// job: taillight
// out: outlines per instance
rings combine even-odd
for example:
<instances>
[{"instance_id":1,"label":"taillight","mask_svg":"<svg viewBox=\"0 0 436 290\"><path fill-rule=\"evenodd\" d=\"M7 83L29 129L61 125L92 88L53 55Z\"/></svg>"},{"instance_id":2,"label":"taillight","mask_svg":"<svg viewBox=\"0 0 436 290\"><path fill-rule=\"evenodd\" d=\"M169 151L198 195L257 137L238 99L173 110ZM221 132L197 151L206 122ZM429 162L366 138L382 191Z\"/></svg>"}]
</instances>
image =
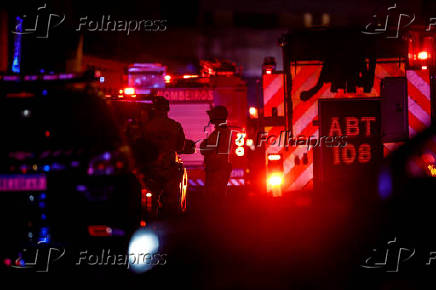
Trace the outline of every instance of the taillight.
<instances>
[{"instance_id":1,"label":"taillight","mask_svg":"<svg viewBox=\"0 0 436 290\"><path fill-rule=\"evenodd\" d=\"M135 89L133 88L125 88L124 90L124 94L127 95L134 95L135 93Z\"/></svg>"},{"instance_id":2,"label":"taillight","mask_svg":"<svg viewBox=\"0 0 436 290\"><path fill-rule=\"evenodd\" d=\"M407 65L408 69L419 69L426 70L431 66L435 66L436 60L433 55L435 50L434 40L433 36L416 31L409 31L408 42L408 58Z\"/></svg>"},{"instance_id":3,"label":"taillight","mask_svg":"<svg viewBox=\"0 0 436 290\"><path fill-rule=\"evenodd\" d=\"M88 227L88 232L90 236L99 237L105 237L112 236L112 230L110 227L103 225L92 225Z\"/></svg>"},{"instance_id":4,"label":"taillight","mask_svg":"<svg viewBox=\"0 0 436 290\"><path fill-rule=\"evenodd\" d=\"M31 98L35 96L35 94L33 93L23 92L19 92L17 93L8 93L6 94L6 98Z\"/></svg>"},{"instance_id":5,"label":"taillight","mask_svg":"<svg viewBox=\"0 0 436 290\"><path fill-rule=\"evenodd\" d=\"M112 152L105 152L95 157L90 161L89 166L87 171L88 175L115 175L129 172L128 171L128 160L126 156L122 153L118 151Z\"/></svg>"},{"instance_id":6,"label":"taillight","mask_svg":"<svg viewBox=\"0 0 436 290\"><path fill-rule=\"evenodd\" d=\"M417 56L418 56L418 59L422 60L426 60L428 59L428 55L427 51L423 51L419 52Z\"/></svg>"},{"instance_id":7,"label":"taillight","mask_svg":"<svg viewBox=\"0 0 436 290\"><path fill-rule=\"evenodd\" d=\"M282 196L282 188L284 184L284 176L283 159L281 154L268 154L267 159L267 190L272 192L272 196Z\"/></svg>"},{"instance_id":8,"label":"taillight","mask_svg":"<svg viewBox=\"0 0 436 290\"><path fill-rule=\"evenodd\" d=\"M141 199L142 207L146 209L148 212L152 210L152 200L153 194L147 189L142 189L141 192Z\"/></svg>"},{"instance_id":9,"label":"taillight","mask_svg":"<svg viewBox=\"0 0 436 290\"><path fill-rule=\"evenodd\" d=\"M282 196L282 189L284 182L284 176L283 172L271 172L268 174L267 183L267 189L269 193L270 191L273 197L278 197Z\"/></svg>"},{"instance_id":10,"label":"taillight","mask_svg":"<svg viewBox=\"0 0 436 290\"><path fill-rule=\"evenodd\" d=\"M91 225L89 226L88 227L88 234L93 237L102 237L119 236L123 236L125 235L125 231L121 229L112 228L108 226L104 225Z\"/></svg>"},{"instance_id":11,"label":"taillight","mask_svg":"<svg viewBox=\"0 0 436 290\"><path fill-rule=\"evenodd\" d=\"M272 187L277 187L282 185L284 181L284 178L283 173L276 172L272 172L268 177L268 185L270 185Z\"/></svg>"}]
</instances>

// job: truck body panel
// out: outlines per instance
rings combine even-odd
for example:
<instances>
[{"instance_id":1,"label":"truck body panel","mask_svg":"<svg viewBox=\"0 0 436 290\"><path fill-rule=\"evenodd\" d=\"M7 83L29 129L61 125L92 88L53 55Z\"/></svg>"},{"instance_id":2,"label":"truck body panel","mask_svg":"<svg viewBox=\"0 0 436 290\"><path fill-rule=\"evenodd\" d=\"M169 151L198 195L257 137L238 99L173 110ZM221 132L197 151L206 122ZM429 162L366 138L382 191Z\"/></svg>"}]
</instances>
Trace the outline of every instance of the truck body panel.
<instances>
[{"instance_id":1,"label":"truck body panel","mask_svg":"<svg viewBox=\"0 0 436 290\"><path fill-rule=\"evenodd\" d=\"M291 92L293 107L293 136L297 138L302 135L306 140L310 137L314 139L318 138L318 100L328 98L367 98L380 96L380 85L383 78L388 77L407 77L408 107L408 117L410 138L430 125L431 117L430 86L430 79L428 70L406 70L404 63L400 63L394 59L380 61L376 66L374 81L374 85L369 93L365 93L357 88L356 93L345 93L340 90L335 93L330 91L331 87L329 83L324 84L314 96L305 102L300 99L301 92L308 90L316 85L322 68L322 63L318 61L292 62L291 66L292 86ZM313 186L313 149L305 145L288 146L288 148L267 145L266 153L282 153L284 158L284 165L285 181L284 190L288 191L311 190ZM263 90L264 112L265 116L271 116L272 107L276 107L279 115L283 115L284 100L283 79L283 73L263 74ZM279 136L284 129L283 125L273 127L265 127L265 131L270 135ZM384 143L385 154L398 144Z\"/></svg>"}]
</instances>

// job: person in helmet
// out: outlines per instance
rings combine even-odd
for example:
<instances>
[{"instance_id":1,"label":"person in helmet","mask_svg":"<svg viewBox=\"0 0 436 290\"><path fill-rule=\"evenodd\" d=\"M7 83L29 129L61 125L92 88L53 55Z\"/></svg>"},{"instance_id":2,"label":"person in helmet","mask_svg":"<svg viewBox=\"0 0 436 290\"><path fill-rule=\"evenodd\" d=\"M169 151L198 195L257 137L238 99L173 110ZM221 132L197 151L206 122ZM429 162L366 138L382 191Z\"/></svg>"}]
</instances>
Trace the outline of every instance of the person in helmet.
<instances>
[{"instance_id":1,"label":"person in helmet","mask_svg":"<svg viewBox=\"0 0 436 290\"><path fill-rule=\"evenodd\" d=\"M231 137L231 131L227 124L228 113L226 107L222 106L217 106L207 112L210 119L210 123L214 125L214 130L200 145L200 149L201 153L204 157L205 171L206 175L205 186L205 193L209 196L215 199L226 195L227 185L231 171L231 165L229 162L229 157Z\"/></svg>"},{"instance_id":2,"label":"person in helmet","mask_svg":"<svg viewBox=\"0 0 436 290\"><path fill-rule=\"evenodd\" d=\"M153 98L153 106L150 118L144 127L144 135L147 141L151 146L156 149L157 155L152 163L148 167L148 174L162 185L164 192L163 198L166 199L167 204L177 203L178 185L179 180L177 176L179 173L175 163L177 152L183 152L185 141L185 135L181 124L174 120L168 117L169 107L169 101L159 95Z\"/></svg>"},{"instance_id":3,"label":"person in helmet","mask_svg":"<svg viewBox=\"0 0 436 290\"><path fill-rule=\"evenodd\" d=\"M168 117L169 107L169 101L160 96L156 96L153 100L153 107L151 117L145 127L145 136L154 144L158 147L160 152L159 157L162 158L166 158L168 154L172 155L176 152L182 151L184 147L185 135L181 124Z\"/></svg>"}]
</instances>

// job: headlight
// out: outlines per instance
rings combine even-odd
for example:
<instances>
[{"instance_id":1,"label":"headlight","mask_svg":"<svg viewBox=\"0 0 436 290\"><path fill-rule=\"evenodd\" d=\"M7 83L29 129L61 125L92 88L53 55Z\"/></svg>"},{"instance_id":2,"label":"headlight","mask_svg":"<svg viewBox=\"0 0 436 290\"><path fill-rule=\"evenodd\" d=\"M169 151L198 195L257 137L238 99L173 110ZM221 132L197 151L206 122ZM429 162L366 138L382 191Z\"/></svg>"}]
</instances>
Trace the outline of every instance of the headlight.
<instances>
[{"instance_id":1,"label":"headlight","mask_svg":"<svg viewBox=\"0 0 436 290\"><path fill-rule=\"evenodd\" d=\"M129 253L129 266L134 272L138 273L142 273L147 271L151 269L156 264L153 257L159 250L159 241L158 237L152 230L148 229L140 229L135 232L131 238L128 251Z\"/></svg>"}]
</instances>

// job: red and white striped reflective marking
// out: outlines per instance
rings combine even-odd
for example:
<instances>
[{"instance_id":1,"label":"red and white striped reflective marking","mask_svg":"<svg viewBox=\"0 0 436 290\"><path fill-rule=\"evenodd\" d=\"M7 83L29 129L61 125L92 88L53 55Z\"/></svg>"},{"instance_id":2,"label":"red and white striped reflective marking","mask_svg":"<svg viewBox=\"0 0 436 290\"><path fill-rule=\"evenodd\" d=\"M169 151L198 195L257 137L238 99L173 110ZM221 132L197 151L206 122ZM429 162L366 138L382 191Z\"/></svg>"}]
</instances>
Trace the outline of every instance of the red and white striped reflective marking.
<instances>
[{"instance_id":1,"label":"red and white striped reflective marking","mask_svg":"<svg viewBox=\"0 0 436 290\"><path fill-rule=\"evenodd\" d=\"M229 178L229 181L227 185L230 186L241 186L245 185L245 179L240 178L240 179L231 178L230 180Z\"/></svg>"},{"instance_id":2,"label":"red and white striped reflective marking","mask_svg":"<svg viewBox=\"0 0 436 290\"><path fill-rule=\"evenodd\" d=\"M188 179L188 182L190 186L204 186L204 181L201 179Z\"/></svg>"},{"instance_id":3,"label":"red and white striped reflective marking","mask_svg":"<svg viewBox=\"0 0 436 290\"><path fill-rule=\"evenodd\" d=\"M243 178L230 178L227 185L230 186L244 186L245 184L245 179ZM190 186L196 187L200 186L204 186L205 184L204 180L200 179L189 179L188 182Z\"/></svg>"},{"instance_id":4,"label":"red and white striped reflective marking","mask_svg":"<svg viewBox=\"0 0 436 290\"><path fill-rule=\"evenodd\" d=\"M408 70L406 73L408 81L408 104L409 126L409 136L412 137L421 131L429 126L431 122L431 112L430 89L430 79L428 70L417 71L413 70L414 71Z\"/></svg>"},{"instance_id":5,"label":"red and white striped reflective marking","mask_svg":"<svg viewBox=\"0 0 436 290\"><path fill-rule=\"evenodd\" d=\"M346 94L342 91L335 93L330 92L330 84L325 84L309 101L300 101L300 93L311 88L317 83L322 66L318 65L292 66L291 71L292 75L293 121L294 137L302 135L306 137L312 136L314 138L318 137L318 127L312 125L318 116L318 99L323 98L380 97L380 84L383 78L393 76L407 76L408 82L409 126L410 136L414 136L418 132L429 126L431 113L429 71L406 71L403 65L395 63L383 63L376 66L374 85L370 93L365 93L361 91L354 94ZM313 185L313 150L307 150L307 146L292 146L285 150L281 147L270 146L265 150L269 153L282 153L284 160L285 183L284 190L300 190L311 189ZM263 75L265 117L269 115L272 107L283 107L283 78L282 74ZM284 128L276 127L264 128L270 135L278 135ZM385 154L389 153L397 144L385 144ZM305 152L307 156L307 163L302 162ZM277 82L280 78L281 83ZM281 88L277 87L280 83Z\"/></svg>"},{"instance_id":6,"label":"red and white striped reflective marking","mask_svg":"<svg viewBox=\"0 0 436 290\"><path fill-rule=\"evenodd\" d=\"M263 79L262 86L263 84L264 106L264 116L269 118L272 114L272 108L277 106L278 111L278 115L283 115L284 110L283 109L283 99L284 95L283 84L283 74L264 74Z\"/></svg>"}]
</instances>

